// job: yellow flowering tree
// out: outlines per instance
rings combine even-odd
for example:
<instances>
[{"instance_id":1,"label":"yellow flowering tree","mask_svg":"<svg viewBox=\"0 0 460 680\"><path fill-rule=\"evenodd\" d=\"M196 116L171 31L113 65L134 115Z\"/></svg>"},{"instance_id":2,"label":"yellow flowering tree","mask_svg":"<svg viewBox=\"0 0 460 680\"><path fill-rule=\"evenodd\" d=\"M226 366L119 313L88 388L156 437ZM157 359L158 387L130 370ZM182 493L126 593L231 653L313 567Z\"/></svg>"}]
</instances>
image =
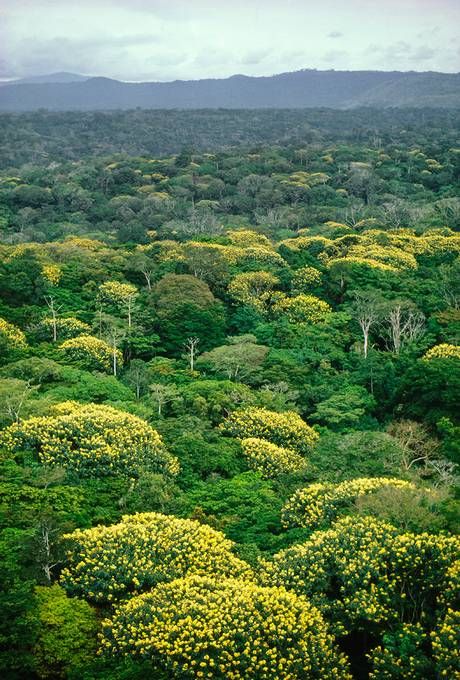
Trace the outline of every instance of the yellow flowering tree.
<instances>
[{"instance_id":1,"label":"yellow flowering tree","mask_svg":"<svg viewBox=\"0 0 460 680\"><path fill-rule=\"evenodd\" d=\"M235 247L235 257L237 265L251 265L281 267L285 266L285 262L281 256L271 248L259 246L248 246L243 248Z\"/></svg>"},{"instance_id":2,"label":"yellow flowering tree","mask_svg":"<svg viewBox=\"0 0 460 680\"><path fill-rule=\"evenodd\" d=\"M292 287L296 292L303 293L318 285L321 281L322 277L321 272L316 268L309 266L299 268L295 272L292 281Z\"/></svg>"},{"instance_id":3,"label":"yellow flowering tree","mask_svg":"<svg viewBox=\"0 0 460 680\"><path fill-rule=\"evenodd\" d=\"M353 258L360 258L378 262L398 270L409 269L417 269L417 262L414 255L399 248L388 245L384 247L373 243L361 243L358 245L353 245L348 251L347 256Z\"/></svg>"},{"instance_id":4,"label":"yellow flowering tree","mask_svg":"<svg viewBox=\"0 0 460 680\"><path fill-rule=\"evenodd\" d=\"M263 234L247 229L238 229L236 230L230 230L226 233L228 238L233 245L243 248L252 247L264 247L270 249L272 246L269 239Z\"/></svg>"},{"instance_id":5,"label":"yellow flowering tree","mask_svg":"<svg viewBox=\"0 0 460 680\"><path fill-rule=\"evenodd\" d=\"M101 651L107 654L148 659L168 672L168 678L225 678L229 680L286 680L300 677L321 680L347 680L351 678L345 658L335 647L320 613L305 600L281 588L263 587L236 579L214 579L196 576L178 580L157 587L153 592L140 595L119 606L111 619L105 620L102 625Z\"/></svg>"},{"instance_id":6,"label":"yellow flowering tree","mask_svg":"<svg viewBox=\"0 0 460 680\"><path fill-rule=\"evenodd\" d=\"M139 293L135 285L114 281L107 281L99 287L100 296L102 301L125 308L127 315L128 327L132 327L132 316L135 302Z\"/></svg>"},{"instance_id":7,"label":"yellow flowering tree","mask_svg":"<svg viewBox=\"0 0 460 680\"><path fill-rule=\"evenodd\" d=\"M445 616L436 629L431 634L431 641L437 674L438 678L452 679L460 677L460 657L458 653L460 646L460 611L448 608Z\"/></svg>"},{"instance_id":8,"label":"yellow flowering tree","mask_svg":"<svg viewBox=\"0 0 460 680\"><path fill-rule=\"evenodd\" d=\"M183 519L156 513L138 513L123 516L120 523L108 526L99 526L84 530L77 530L64 538L71 544L67 555L68 563L61 576L63 584L71 593L82 594L95 602L109 602L148 590L160 583L167 582L191 574L212 575L216 577L240 577L251 580L251 568L233 554L233 543L220 532L195 520Z\"/></svg>"},{"instance_id":9,"label":"yellow flowering tree","mask_svg":"<svg viewBox=\"0 0 460 680\"><path fill-rule=\"evenodd\" d=\"M143 469L174 474L178 472L178 461L166 451L159 435L150 425L138 417L108 406L92 404L79 404L75 402L65 402L60 404L55 415L40 417L34 417L12 425L0 432L0 443L12 454L18 454L25 450L33 451L42 464L63 467L84 476L104 476L118 474L138 476Z\"/></svg>"},{"instance_id":10,"label":"yellow flowering tree","mask_svg":"<svg viewBox=\"0 0 460 680\"><path fill-rule=\"evenodd\" d=\"M443 344L436 345L427 351L422 358L427 361L437 359L460 359L460 345L453 345L445 343L441 343Z\"/></svg>"},{"instance_id":11,"label":"yellow flowering tree","mask_svg":"<svg viewBox=\"0 0 460 680\"><path fill-rule=\"evenodd\" d=\"M329 483L315 483L296 491L283 508L282 515L283 524L287 527L298 526L313 529L336 518L340 511L350 505L360 496L367 495L386 487L409 489L415 489L415 485L404 480L389 478L358 478L337 484Z\"/></svg>"},{"instance_id":12,"label":"yellow flowering tree","mask_svg":"<svg viewBox=\"0 0 460 680\"><path fill-rule=\"evenodd\" d=\"M87 324L74 317L60 318L46 317L40 321L35 330L38 337L48 340L49 339L53 339L55 334L64 339L74 338L78 336L88 334L90 331L90 326Z\"/></svg>"},{"instance_id":13,"label":"yellow flowering tree","mask_svg":"<svg viewBox=\"0 0 460 680\"><path fill-rule=\"evenodd\" d=\"M312 295L300 294L293 297L287 297L280 300L274 305L274 312L279 315L285 315L291 323L297 323L308 322L311 323L319 323L325 320L326 316L331 312L330 306L324 301Z\"/></svg>"},{"instance_id":14,"label":"yellow flowering tree","mask_svg":"<svg viewBox=\"0 0 460 680\"><path fill-rule=\"evenodd\" d=\"M437 608L444 596L442 608L451 606L453 595L446 596L450 580L450 567L459 557L459 538L440 535L400 533L391 525L372 518L355 518L347 517L338 521L328 530L314 532L306 542L288 548L275 555L270 563L265 564L261 577L264 583L283 586L306 597L321 610L338 634L344 635L353 630L365 630L370 633L381 634L405 621L418 622L427 628L432 627L438 613Z\"/></svg>"},{"instance_id":15,"label":"yellow flowering tree","mask_svg":"<svg viewBox=\"0 0 460 680\"><path fill-rule=\"evenodd\" d=\"M120 351L99 338L89 335L80 335L80 336L66 340L59 347L64 353L68 359L82 363L88 370L101 370L116 373L116 369L123 364L123 357Z\"/></svg>"},{"instance_id":16,"label":"yellow flowering tree","mask_svg":"<svg viewBox=\"0 0 460 680\"><path fill-rule=\"evenodd\" d=\"M272 295L275 286L279 283L279 279L271 273L264 271L259 271L255 272L246 272L238 274L233 278L228 287L229 294L236 300L248 305L261 312L265 311Z\"/></svg>"},{"instance_id":17,"label":"yellow flowering tree","mask_svg":"<svg viewBox=\"0 0 460 680\"><path fill-rule=\"evenodd\" d=\"M8 322L2 318L0 318L0 348L5 349L11 348L14 349L25 349L27 346L26 338L23 332L18 327L13 324Z\"/></svg>"},{"instance_id":18,"label":"yellow flowering tree","mask_svg":"<svg viewBox=\"0 0 460 680\"><path fill-rule=\"evenodd\" d=\"M304 471L306 467L306 460L295 451L286 447L282 447L260 438L250 437L242 440L241 443L243 453L248 462L249 467L261 473L264 478L272 478L282 474L286 474L300 472Z\"/></svg>"},{"instance_id":19,"label":"yellow flowering tree","mask_svg":"<svg viewBox=\"0 0 460 680\"><path fill-rule=\"evenodd\" d=\"M62 275L62 271L59 266L52 264L47 264L43 266L42 271L44 277L50 284L54 285L58 285L60 281Z\"/></svg>"},{"instance_id":20,"label":"yellow flowering tree","mask_svg":"<svg viewBox=\"0 0 460 680\"><path fill-rule=\"evenodd\" d=\"M308 452L320 436L296 413L292 411L280 413L257 407L249 407L233 411L220 426L222 430L234 437L241 439L253 437L269 441L276 445L304 453Z\"/></svg>"}]
</instances>

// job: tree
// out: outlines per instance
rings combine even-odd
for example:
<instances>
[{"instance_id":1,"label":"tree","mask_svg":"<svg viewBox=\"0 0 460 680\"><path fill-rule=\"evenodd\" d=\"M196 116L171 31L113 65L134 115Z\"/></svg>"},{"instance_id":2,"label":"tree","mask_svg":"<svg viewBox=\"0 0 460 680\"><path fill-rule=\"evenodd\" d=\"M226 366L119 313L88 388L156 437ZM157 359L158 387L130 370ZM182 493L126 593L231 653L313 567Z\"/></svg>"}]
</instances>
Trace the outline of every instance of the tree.
<instances>
[{"instance_id":1,"label":"tree","mask_svg":"<svg viewBox=\"0 0 460 680\"><path fill-rule=\"evenodd\" d=\"M150 393L156 404L158 417L161 417L163 412L163 407L167 404L175 401L180 397L177 388L173 385L167 385L160 383L154 383L149 385Z\"/></svg>"},{"instance_id":2,"label":"tree","mask_svg":"<svg viewBox=\"0 0 460 680\"><path fill-rule=\"evenodd\" d=\"M189 361L190 371L194 372L195 361L197 354L197 350L200 339L196 337L188 337L184 347L185 351L186 350Z\"/></svg>"},{"instance_id":3,"label":"tree","mask_svg":"<svg viewBox=\"0 0 460 680\"><path fill-rule=\"evenodd\" d=\"M39 339L49 340L50 338L59 337L62 339L67 339L76 337L80 335L86 335L90 333L91 327L86 323L74 317L52 317L44 317L33 329L34 336Z\"/></svg>"},{"instance_id":4,"label":"tree","mask_svg":"<svg viewBox=\"0 0 460 680\"><path fill-rule=\"evenodd\" d=\"M0 379L0 411L2 415L0 420L0 424L7 423L19 423L21 420L21 414L30 397L39 389L39 386L30 384L30 381L19 380L14 378L7 378L5 379Z\"/></svg>"},{"instance_id":5,"label":"tree","mask_svg":"<svg viewBox=\"0 0 460 680\"><path fill-rule=\"evenodd\" d=\"M275 313L279 315L286 315L288 319L291 323L304 323L302 322L316 323L324 321L328 314L332 311L328 303L312 295L300 294L290 298L285 297L276 302L273 308Z\"/></svg>"},{"instance_id":6,"label":"tree","mask_svg":"<svg viewBox=\"0 0 460 680\"><path fill-rule=\"evenodd\" d=\"M234 336L229 344L223 345L201 355L199 360L201 364L209 363L217 373L222 373L226 375L229 380L247 380L251 378L263 362L268 352L268 347L262 345L256 344L254 336Z\"/></svg>"},{"instance_id":7,"label":"tree","mask_svg":"<svg viewBox=\"0 0 460 680\"><path fill-rule=\"evenodd\" d=\"M401 533L395 527L372 518L346 517L337 521L330 529L314 532L308 540L280 551L266 567L266 576L261 576L264 583L281 586L307 598L313 605L318 607L337 634L346 635L360 631L371 633L377 641L407 620L414 624L420 623L426 631L434 630L438 619L454 604L454 595L451 588L453 560L458 559L458 543L455 537L441 535Z\"/></svg>"},{"instance_id":8,"label":"tree","mask_svg":"<svg viewBox=\"0 0 460 680\"><path fill-rule=\"evenodd\" d=\"M283 508L282 512L283 522L285 527L300 526L312 529L324 526L334 520L343 508L350 507L356 499L387 487L398 489L415 489L414 484L404 480L389 478L380 478L358 478L342 482L338 484L326 483L315 483L296 491Z\"/></svg>"},{"instance_id":9,"label":"tree","mask_svg":"<svg viewBox=\"0 0 460 680\"><path fill-rule=\"evenodd\" d=\"M391 351L399 354L402 346L406 343L412 343L417 341L423 336L425 324L425 318L423 314L405 301L395 301L386 305L386 310L382 310L383 321L386 326Z\"/></svg>"},{"instance_id":10,"label":"tree","mask_svg":"<svg viewBox=\"0 0 460 680\"><path fill-rule=\"evenodd\" d=\"M312 420L328 426L332 429L338 429L355 426L362 421L367 412L375 408L376 402L366 389L357 385L350 385L336 392L326 399L316 404L315 410L311 416Z\"/></svg>"},{"instance_id":11,"label":"tree","mask_svg":"<svg viewBox=\"0 0 460 680\"><path fill-rule=\"evenodd\" d=\"M132 515L124 515L120 523L108 526L101 525L90 529L77 530L67 536L69 548L69 561L61 576L64 587L71 593L84 595L93 602L110 602L148 590L161 583L172 581L190 574L208 574L215 577L236 577L251 578L251 570L248 565L233 554L233 543L224 537L222 533L194 520L154 513L139 513Z\"/></svg>"},{"instance_id":12,"label":"tree","mask_svg":"<svg viewBox=\"0 0 460 680\"><path fill-rule=\"evenodd\" d=\"M173 678L187 678L220 676L240 680L244 678L278 680L299 676L327 680L351 680L345 658L338 652L319 612L304 600L280 588L265 588L243 580L194 576L158 586L154 591L137 597L117 609L112 619L104 621L102 647L106 654L139 656L139 650L169 672Z\"/></svg>"},{"instance_id":13,"label":"tree","mask_svg":"<svg viewBox=\"0 0 460 680\"><path fill-rule=\"evenodd\" d=\"M229 294L236 300L253 307L257 310L261 312L265 311L270 300L274 287L279 283L279 279L271 273L264 271L246 272L237 275L233 278L228 287Z\"/></svg>"},{"instance_id":14,"label":"tree","mask_svg":"<svg viewBox=\"0 0 460 680\"><path fill-rule=\"evenodd\" d=\"M214 304L215 300L214 296L206 283L194 276L185 275L168 274L161 279L154 287L153 292L156 308L158 313L161 317L168 316L174 308L187 304L203 309L208 308Z\"/></svg>"},{"instance_id":15,"label":"tree","mask_svg":"<svg viewBox=\"0 0 460 680\"><path fill-rule=\"evenodd\" d=\"M241 439L252 437L264 439L282 447L286 447L298 452L308 453L320 436L296 413L292 411L277 413L264 408L254 407L249 407L236 410L227 417L220 427L225 432L234 437Z\"/></svg>"},{"instance_id":16,"label":"tree","mask_svg":"<svg viewBox=\"0 0 460 680\"><path fill-rule=\"evenodd\" d=\"M142 395L146 393L148 389L150 378L150 370L147 363L140 359L132 359L129 366L124 372L122 378L123 382L135 389L136 399L140 399Z\"/></svg>"},{"instance_id":17,"label":"tree","mask_svg":"<svg viewBox=\"0 0 460 680\"><path fill-rule=\"evenodd\" d=\"M299 268L295 272L292 281L292 289L297 293L306 293L316 286L320 284L322 277L321 272L313 267L307 266Z\"/></svg>"},{"instance_id":18,"label":"tree","mask_svg":"<svg viewBox=\"0 0 460 680\"><path fill-rule=\"evenodd\" d=\"M307 464L305 459L294 451L285 447L281 447L263 439L251 437L241 440L241 445L244 455L248 462L250 468L259 472L265 478L276 477L281 474L286 474L304 472L306 468Z\"/></svg>"},{"instance_id":19,"label":"tree","mask_svg":"<svg viewBox=\"0 0 460 680\"><path fill-rule=\"evenodd\" d=\"M145 253L141 250L137 250L132 255L128 263L129 270L136 272L140 272L144 277L148 290L152 291L152 280L155 269L154 261ZM138 247L143 249L143 246Z\"/></svg>"},{"instance_id":20,"label":"tree","mask_svg":"<svg viewBox=\"0 0 460 680\"><path fill-rule=\"evenodd\" d=\"M148 469L173 474L178 473L178 464L176 459L166 452L162 440L156 431L140 418L108 406L90 404L86 405L75 402L65 402L55 407L56 415L31 418L20 423L11 425L0 433L0 441L10 454L19 454L25 450L33 451L42 465L61 466L82 476L103 476L118 474L130 476L137 476L144 465Z\"/></svg>"},{"instance_id":21,"label":"tree","mask_svg":"<svg viewBox=\"0 0 460 680\"><path fill-rule=\"evenodd\" d=\"M96 369L112 372L116 377L118 366L122 366L123 360L121 352L117 349L116 342L119 336L113 333L111 338L112 342L111 345L96 337L88 335L83 335L64 341L59 347L68 358L77 362L82 362L89 369Z\"/></svg>"},{"instance_id":22,"label":"tree","mask_svg":"<svg viewBox=\"0 0 460 680\"><path fill-rule=\"evenodd\" d=\"M0 317L0 359L13 359L22 353L27 347L27 343L25 335L19 328L3 319Z\"/></svg>"},{"instance_id":23,"label":"tree","mask_svg":"<svg viewBox=\"0 0 460 680\"><path fill-rule=\"evenodd\" d=\"M126 309L128 324L128 328L131 328L132 324L132 318L135 302L139 294L137 289L133 284L121 283L117 281L109 281L102 284L99 288L101 299L113 305L120 305Z\"/></svg>"},{"instance_id":24,"label":"tree","mask_svg":"<svg viewBox=\"0 0 460 680\"><path fill-rule=\"evenodd\" d=\"M369 346L369 335L371 330L376 324L379 318L379 300L375 292L369 291L356 291L354 294L354 301L350 309L352 315L359 325L363 336L363 352L365 360L368 356Z\"/></svg>"},{"instance_id":25,"label":"tree","mask_svg":"<svg viewBox=\"0 0 460 680\"><path fill-rule=\"evenodd\" d=\"M460 345L452 345L447 343L443 343L433 347L426 352L423 358L426 361L441 359L460 359Z\"/></svg>"},{"instance_id":26,"label":"tree","mask_svg":"<svg viewBox=\"0 0 460 680\"><path fill-rule=\"evenodd\" d=\"M51 323L53 334L53 342L57 342L57 325L58 313L62 307L62 305L56 306L56 302L54 296L45 296L45 301L50 311L51 315Z\"/></svg>"},{"instance_id":27,"label":"tree","mask_svg":"<svg viewBox=\"0 0 460 680\"><path fill-rule=\"evenodd\" d=\"M68 677L69 672L74 672L89 664L96 652L97 641L96 636L98 628L96 613L87 602L74 598L68 598L64 590L58 584L47 587L39 586L35 588L35 597L37 608L35 614L38 626L38 634L33 649L33 664L39 678L63 678Z\"/></svg>"}]
</instances>

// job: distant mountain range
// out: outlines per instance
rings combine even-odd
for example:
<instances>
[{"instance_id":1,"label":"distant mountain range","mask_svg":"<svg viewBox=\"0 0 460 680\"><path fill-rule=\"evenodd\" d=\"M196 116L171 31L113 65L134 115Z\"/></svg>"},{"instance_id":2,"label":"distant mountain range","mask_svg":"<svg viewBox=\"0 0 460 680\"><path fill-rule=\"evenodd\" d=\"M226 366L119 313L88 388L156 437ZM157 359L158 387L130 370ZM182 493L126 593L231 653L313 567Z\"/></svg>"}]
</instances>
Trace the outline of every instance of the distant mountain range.
<instances>
[{"instance_id":1,"label":"distant mountain range","mask_svg":"<svg viewBox=\"0 0 460 680\"><path fill-rule=\"evenodd\" d=\"M19 79L7 82L1 83L0 84L6 85L25 84L63 83L78 82L86 81L92 77L68 72L59 72L51 74L32 76Z\"/></svg>"},{"instance_id":2,"label":"distant mountain range","mask_svg":"<svg viewBox=\"0 0 460 680\"><path fill-rule=\"evenodd\" d=\"M0 111L24 111L40 109L57 110L104 110L141 108L150 109L177 109L226 108L230 109L327 107L344 109L362 106L395 107L423 107L460 108L460 73L450 74L431 72L330 71L302 70L265 77L253 77L238 75L223 79L208 79L185 81L131 83L100 77L92 77L69 73L58 73L47 76L39 76L3 84L0 88Z\"/></svg>"}]
</instances>

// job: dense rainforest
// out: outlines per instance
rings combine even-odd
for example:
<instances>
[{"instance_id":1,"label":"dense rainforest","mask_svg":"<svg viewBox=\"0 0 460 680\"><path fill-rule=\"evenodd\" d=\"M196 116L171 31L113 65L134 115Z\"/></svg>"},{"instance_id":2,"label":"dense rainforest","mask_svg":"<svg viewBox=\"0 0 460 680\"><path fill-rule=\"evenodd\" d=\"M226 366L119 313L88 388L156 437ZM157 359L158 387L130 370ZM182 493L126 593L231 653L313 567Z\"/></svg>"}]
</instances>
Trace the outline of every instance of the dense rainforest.
<instances>
[{"instance_id":1,"label":"dense rainforest","mask_svg":"<svg viewBox=\"0 0 460 680\"><path fill-rule=\"evenodd\" d=\"M137 111L77 114L45 112L0 116L0 525L0 676L6 679L120 680L210 678L242 680L452 680L458 677L459 494L460 280L459 117L447 111L324 111Z\"/></svg>"}]
</instances>

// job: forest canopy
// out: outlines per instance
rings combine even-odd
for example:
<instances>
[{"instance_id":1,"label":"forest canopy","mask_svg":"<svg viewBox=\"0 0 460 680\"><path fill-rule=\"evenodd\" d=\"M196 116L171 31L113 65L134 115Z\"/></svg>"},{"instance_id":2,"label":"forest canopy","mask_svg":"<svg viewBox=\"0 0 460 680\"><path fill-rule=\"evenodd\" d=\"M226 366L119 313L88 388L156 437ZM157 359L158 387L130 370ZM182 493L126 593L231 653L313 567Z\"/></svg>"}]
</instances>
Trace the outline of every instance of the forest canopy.
<instances>
[{"instance_id":1,"label":"forest canopy","mask_svg":"<svg viewBox=\"0 0 460 680\"><path fill-rule=\"evenodd\" d=\"M2 115L0 187L0 611L0 676L9 680L50 678L122 680L191 678L409 680L451 680L460 674L457 651L459 551L460 223L458 116L433 109L391 111L303 111L151 111Z\"/></svg>"}]
</instances>

